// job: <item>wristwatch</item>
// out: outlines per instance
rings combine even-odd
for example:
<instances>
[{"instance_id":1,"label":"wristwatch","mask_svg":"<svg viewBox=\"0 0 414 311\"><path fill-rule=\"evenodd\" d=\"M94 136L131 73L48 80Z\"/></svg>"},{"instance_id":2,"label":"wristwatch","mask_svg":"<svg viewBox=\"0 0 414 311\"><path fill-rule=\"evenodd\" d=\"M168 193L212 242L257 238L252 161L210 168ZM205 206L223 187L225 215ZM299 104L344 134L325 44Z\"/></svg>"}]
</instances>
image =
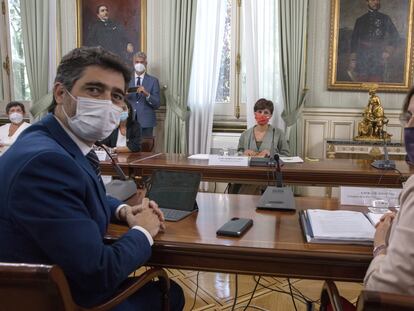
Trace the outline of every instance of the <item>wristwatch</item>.
<instances>
[{"instance_id":1,"label":"wristwatch","mask_svg":"<svg viewBox=\"0 0 414 311\"><path fill-rule=\"evenodd\" d=\"M376 257L381 251L386 249L386 245L384 244L380 244L382 245L375 246L373 250L373 256Z\"/></svg>"}]
</instances>

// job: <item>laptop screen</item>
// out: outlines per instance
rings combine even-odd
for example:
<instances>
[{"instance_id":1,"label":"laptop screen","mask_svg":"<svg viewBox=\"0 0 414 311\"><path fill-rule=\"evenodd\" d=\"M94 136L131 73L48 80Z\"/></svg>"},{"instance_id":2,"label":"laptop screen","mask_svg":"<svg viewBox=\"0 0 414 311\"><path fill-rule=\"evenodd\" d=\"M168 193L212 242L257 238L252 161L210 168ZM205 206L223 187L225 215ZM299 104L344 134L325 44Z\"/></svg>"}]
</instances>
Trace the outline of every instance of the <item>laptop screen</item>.
<instances>
[{"instance_id":1,"label":"laptop screen","mask_svg":"<svg viewBox=\"0 0 414 311\"><path fill-rule=\"evenodd\" d=\"M201 178L201 173L190 172L170 171L158 170L160 171L154 171L151 178L151 184L149 189L147 192L147 196L150 200L154 200L158 204L160 208L166 208L186 211L190 211L194 210L195 202Z\"/></svg>"}]
</instances>

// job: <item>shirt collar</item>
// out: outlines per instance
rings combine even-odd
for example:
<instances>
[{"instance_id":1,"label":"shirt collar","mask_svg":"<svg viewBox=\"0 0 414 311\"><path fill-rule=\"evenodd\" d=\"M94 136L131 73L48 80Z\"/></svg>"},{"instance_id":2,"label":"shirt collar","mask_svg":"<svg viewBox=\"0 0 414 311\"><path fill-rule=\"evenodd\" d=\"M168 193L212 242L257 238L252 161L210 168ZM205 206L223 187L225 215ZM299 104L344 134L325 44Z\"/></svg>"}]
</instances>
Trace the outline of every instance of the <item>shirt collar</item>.
<instances>
[{"instance_id":1,"label":"shirt collar","mask_svg":"<svg viewBox=\"0 0 414 311\"><path fill-rule=\"evenodd\" d=\"M68 135L75 143L79 148L81 150L82 154L86 156L86 154L87 154L91 151L92 147L88 145L84 142L82 141L67 128L56 116L54 116L63 129Z\"/></svg>"},{"instance_id":2,"label":"shirt collar","mask_svg":"<svg viewBox=\"0 0 414 311\"><path fill-rule=\"evenodd\" d=\"M141 79L141 85L145 75L145 70L141 75L138 76L141 78L140 81ZM135 81L136 81L138 77L137 73L135 72L134 71L135 77Z\"/></svg>"}]
</instances>

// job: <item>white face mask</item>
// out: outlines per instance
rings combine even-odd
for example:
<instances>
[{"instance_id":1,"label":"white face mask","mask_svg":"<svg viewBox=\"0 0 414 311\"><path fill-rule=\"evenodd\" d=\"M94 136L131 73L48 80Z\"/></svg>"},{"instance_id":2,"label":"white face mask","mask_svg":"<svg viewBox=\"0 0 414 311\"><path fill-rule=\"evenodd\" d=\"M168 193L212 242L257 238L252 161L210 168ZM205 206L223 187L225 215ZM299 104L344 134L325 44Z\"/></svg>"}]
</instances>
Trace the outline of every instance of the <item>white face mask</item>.
<instances>
[{"instance_id":1,"label":"white face mask","mask_svg":"<svg viewBox=\"0 0 414 311\"><path fill-rule=\"evenodd\" d=\"M145 65L141 63L136 63L134 66L136 72L141 73L143 73L146 69Z\"/></svg>"},{"instance_id":2,"label":"white face mask","mask_svg":"<svg viewBox=\"0 0 414 311\"><path fill-rule=\"evenodd\" d=\"M108 137L114 129L118 127L120 120L120 115L123 109L113 104L111 100L100 100L92 98L80 97L75 98L67 90L67 92L77 103L77 107L76 114L72 117L69 118L63 106L63 111L68 121L68 125L75 135L87 142L95 142Z\"/></svg>"},{"instance_id":3,"label":"white face mask","mask_svg":"<svg viewBox=\"0 0 414 311\"><path fill-rule=\"evenodd\" d=\"M9 119L12 123L17 124L21 123L23 120L23 116L22 114L17 112L14 112L9 115Z\"/></svg>"}]
</instances>

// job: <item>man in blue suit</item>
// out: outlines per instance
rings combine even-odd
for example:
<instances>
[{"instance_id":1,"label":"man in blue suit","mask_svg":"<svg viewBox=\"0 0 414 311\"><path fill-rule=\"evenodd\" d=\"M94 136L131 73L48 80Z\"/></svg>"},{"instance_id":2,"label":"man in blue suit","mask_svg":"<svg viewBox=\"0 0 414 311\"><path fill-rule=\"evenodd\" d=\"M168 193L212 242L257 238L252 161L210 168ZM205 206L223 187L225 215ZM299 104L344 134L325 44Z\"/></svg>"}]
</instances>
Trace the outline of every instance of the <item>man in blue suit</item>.
<instances>
[{"instance_id":1,"label":"man in blue suit","mask_svg":"<svg viewBox=\"0 0 414 311\"><path fill-rule=\"evenodd\" d=\"M108 136L118 124L125 91L131 74L128 69L117 56L100 48L78 48L64 56L58 68L53 91L53 101L48 115L22 133L18 139L0 159L0 179L2 183L0 190L0 261L33 263L56 264L62 268L69 282L73 297L78 304L88 307L98 304L114 294L121 283L150 257L153 238L164 226L164 218L156 203L145 200L141 205L131 207L105 194L105 190L96 165L96 154L91 152L94 142ZM160 310L160 303L158 285L154 282L118 306L115 310ZM125 221L131 229L112 245L105 245L102 240L111 219ZM181 288L174 283L171 290L172 304L171 309L181 310L184 302Z\"/></svg>"},{"instance_id":2,"label":"man in blue suit","mask_svg":"<svg viewBox=\"0 0 414 311\"><path fill-rule=\"evenodd\" d=\"M153 129L156 125L156 116L155 112L160 106L160 88L158 79L146 73L147 59L146 53L139 52L135 54L133 59L135 72L133 76L135 78L130 80L129 88L137 88L137 91L129 94L128 98L131 103L134 110L134 118L140 123L142 130L142 137L153 137Z\"/></svg>"}]
</instances>

